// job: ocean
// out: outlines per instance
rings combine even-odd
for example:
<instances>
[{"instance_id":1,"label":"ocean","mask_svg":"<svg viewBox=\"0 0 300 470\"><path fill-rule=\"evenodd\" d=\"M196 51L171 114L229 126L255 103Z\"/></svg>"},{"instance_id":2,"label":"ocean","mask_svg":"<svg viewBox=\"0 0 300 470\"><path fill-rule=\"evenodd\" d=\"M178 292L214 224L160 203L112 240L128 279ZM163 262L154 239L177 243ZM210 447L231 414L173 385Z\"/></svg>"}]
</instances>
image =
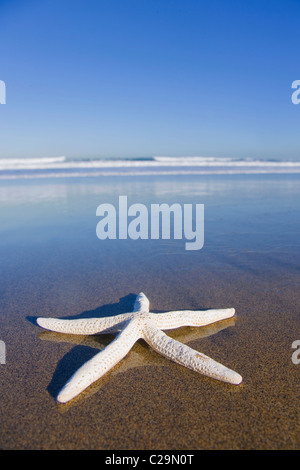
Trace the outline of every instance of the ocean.
<instances>
[{"instance_id":1,"label":"ocean","mask_svg":"<svg viewBox=\"0 0 300 470\"><path fill-rule=\"evenodd\" d=\"M256 159L246 158L239 159L197 156L172 157L168 156L156 156L149 158L129 158L125 159L111 158L89 158L75 159L62 156L58 157L26 158L0 158L0 179L41 178L58 178L83 176L140 175L188 175L193 174L198 175L221 174L280 174L300 173L300 161Z\"/></svg>"}]
</instances>

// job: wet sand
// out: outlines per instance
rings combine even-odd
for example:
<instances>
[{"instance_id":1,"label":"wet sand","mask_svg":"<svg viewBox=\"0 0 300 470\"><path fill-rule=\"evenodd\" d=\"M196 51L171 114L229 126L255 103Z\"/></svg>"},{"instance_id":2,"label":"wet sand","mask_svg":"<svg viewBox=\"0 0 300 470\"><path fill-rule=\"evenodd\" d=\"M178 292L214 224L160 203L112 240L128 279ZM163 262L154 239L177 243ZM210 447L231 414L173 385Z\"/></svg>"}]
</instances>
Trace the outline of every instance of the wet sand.
<instances>
[{"instance_id":1,"label":"wet sand","mask_svg":"<svg viewBox=\"0 0 300 470\"><path fill-rule=\"evenodd\" d=\"M121 363L77 398L65 405L57 404L54 397L73 372L84 362L113 339L108 335L89 338L95 343L88 344L85 337L44 332L34 325L34 316L44 308L38 301L29 302L20 295L10 304L24 314L16 322L12 313L2 324L1 331L7 345L7 364L1 366L1 421L0 440L2 449L231 449L297 449L300 443L299 410L299 367L291 362L291 346L299 331L299 294L292 285L283 287L279 279L257 283L252 275L222 277L211 273L204 279L178 286L151 286L149 282L146 291L154 311L188 308L192 309L234 306L237 313L235 321L228 320L215 324L217 332L210 328L185 328L168 333L173 337L210 356L243 375L243 383L239 386L233 386L205 377L171 362L155 353L141 340ZM105 284L92 295L92 286L82 297L82 306L100 306L98 295L106 307L90 314L114 314L132 304L133 296L129 295L118 304L119 298L131 288L137 294L144 282L131 280L127 286L115 285L113 295ZM61 316L61 311L52 312L52 316Z\"/></svg>"},{"instance_id":2,"label":"wet sand","mask_svg":"<svg viewBox=\"0 0 300 470\"><path fill-rule=\"evenodd\" d=\"M72 228L65 226L58 238L49 223L46 239L37 231L30 237L2 241L1 253L5 258L1 275L0 338L6 343L6 364L1 364L0 449L196 450L201 449L300 449L299 377L300 366L292 363L292 342L300 339L299 318L299 274L294 247L281 253L271 248L256 252L244 251L234 242L235 252L228 246L215 250L216 243L211 242L212 248L198 255L191 255L166 245L158 247L130 242L114 244L112 251L104 250L96 255L99 246L81 242L87 235L80 234L73 243L68 243ZM167 333L238 372L244 377L240 386L229 385L203 376L169 361L152 350L142 341L138 342L129 353L113 370L68 404L56 404L55 396L75 370L113 339L111 335L92 337L54 334L42 330L35 323L36 316L75 317L114 315L131 309L136 293L145 291L154 312L185 309L200 309L234 307L237 317L206 328L184 328Z\"/></svg>"}]
</instances>

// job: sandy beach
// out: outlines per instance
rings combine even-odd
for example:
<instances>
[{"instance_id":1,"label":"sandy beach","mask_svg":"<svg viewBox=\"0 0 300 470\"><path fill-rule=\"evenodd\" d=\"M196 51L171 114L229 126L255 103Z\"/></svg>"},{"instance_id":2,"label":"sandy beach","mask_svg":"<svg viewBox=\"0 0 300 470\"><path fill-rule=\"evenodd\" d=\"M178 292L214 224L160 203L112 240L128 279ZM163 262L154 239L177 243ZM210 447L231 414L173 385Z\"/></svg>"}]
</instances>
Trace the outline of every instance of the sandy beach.
<instances>
[{"instance_id":1,"label":"sandy beach","mask_svg":"<svg viewBox=\"0 0 300 470\"><path fill-rule=\"evenodd\" d=\"M299 406L299 366L292 362L292 343L299 338L299 289L297 223L295 210L298 191L297 177L263 178L240 178L182 179L182 191L188 199L206 204L206 239L203 249L192 253L184 251L181 241L127 240L97 240L95 233L97 204L118 194L141 193L131 180L98 181L48 182L45 200L45 185L19 183L24 196L22 208L11 201L6 203L6 217L2 226L1 257L5 262L1 271L1 338L6 344L6 364L1 364L0 449L93 449L114 450L263 449L298 449L300 445ZM131 310L136 296L141 291L146 292L153 312L235 307L236 317L202 328L187 327L167 332L170 336L196 349L243 375L243 384L235 386L210 379L169 361L155 352L140 340L118 365L74 400L64 405L56 403L55 397L71 375L87 360L112 341L113 335L87 337L46 332L37 326L35 320L37 316L72 318L114 315ZM145 190L144 202L161 199L163 190L167 201L180 199L176 178L155 178L141 183ZM251 214L252 206L243 204L251 189L254 199L261 201L261 209L256 209L256 218ZM16 189L7 183L6 194L12 194ZM53 193L62 195L59 201L48 196ZM263 191L271 193L269 207ZM240 198L238 203L235 194L238 189ZM253 185L261 189L253 192Z\"/></svg>"}]
</instances>

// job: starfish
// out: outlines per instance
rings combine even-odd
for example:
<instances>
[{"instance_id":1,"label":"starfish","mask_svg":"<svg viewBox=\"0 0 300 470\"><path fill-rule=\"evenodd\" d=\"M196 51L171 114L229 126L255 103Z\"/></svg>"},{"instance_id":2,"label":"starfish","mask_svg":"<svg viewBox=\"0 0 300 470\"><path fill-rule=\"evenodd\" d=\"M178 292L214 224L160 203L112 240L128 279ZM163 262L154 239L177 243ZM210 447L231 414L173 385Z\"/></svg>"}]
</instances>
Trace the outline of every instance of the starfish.
<instances>
[{"instance_id":1,"label":"starfish","mask_svg":"<svg viewBox=\"0 0 300 470\"><path fill-rule=\"evenodd\" d=\"M152 313L149 309L149 301L144 293L138 293L132 312L109 317L80 319L73 320L37 317L38 325L48 330L61 333L86 335L103 334L119 332L114 341L79 368L72 376L59 393L57 397L58 402L65 403L73 399L117 364L129 351L137 340L143 339L157 352L181 365L215 379L237 385L242 382L242 378L239 374L186 345L167 336L162 330L174 329L184 326L203 326L232 317L236 313L233 308L198 311L185 310L162 313Z\"/></svg>"}]
</instances>

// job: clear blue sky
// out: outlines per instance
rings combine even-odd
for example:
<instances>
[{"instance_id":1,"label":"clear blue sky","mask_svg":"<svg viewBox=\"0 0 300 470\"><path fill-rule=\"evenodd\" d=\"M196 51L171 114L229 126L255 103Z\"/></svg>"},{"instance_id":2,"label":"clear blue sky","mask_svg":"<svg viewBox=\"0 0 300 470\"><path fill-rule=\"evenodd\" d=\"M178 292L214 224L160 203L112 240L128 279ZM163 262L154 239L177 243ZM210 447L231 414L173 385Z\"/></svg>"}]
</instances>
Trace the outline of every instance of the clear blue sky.
<instances>
[{"instance_id":1,"label":"clear blue sky","mask_svg":"<svg viewBox=\"0 0 300 470\"><path fill-rule=\"evenodd\" d=\"M66 155L72 157L146 157L156 155L192 155L300 159L300 107L291 103L291 83L300 78L300 0L35 0L0 0L0 79L5 81L7 89L7 104L0 106L0 157L34 157Z\"/></svg>"}]
</instances>

